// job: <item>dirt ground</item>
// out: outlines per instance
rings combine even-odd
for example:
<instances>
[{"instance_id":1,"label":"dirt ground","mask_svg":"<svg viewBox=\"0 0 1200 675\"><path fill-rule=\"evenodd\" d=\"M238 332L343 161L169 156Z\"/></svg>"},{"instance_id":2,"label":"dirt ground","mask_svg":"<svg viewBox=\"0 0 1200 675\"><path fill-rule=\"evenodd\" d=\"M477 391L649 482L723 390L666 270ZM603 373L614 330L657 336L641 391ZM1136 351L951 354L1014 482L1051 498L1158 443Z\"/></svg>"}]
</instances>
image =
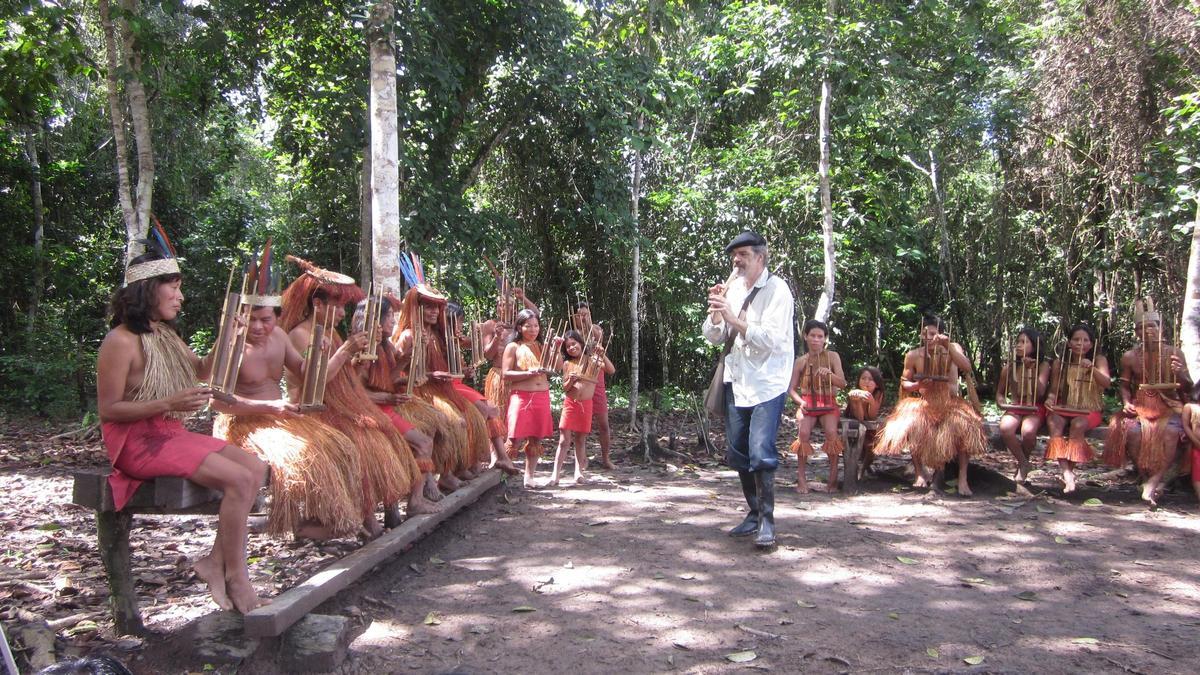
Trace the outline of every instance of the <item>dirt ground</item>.
<instances>
[{"instance_id":1,"label":"dirt ground","mask_svg":"<svg viewBox=\"0 0 1200 675\"><path fill-rule=\"evenodd\" d=\"M529 491L513 486L498 488L445 523L437 532L316 610L353 617L358 627L344 673L615 672L723 672L747 669L798 672L1194 673L1200 660L1200 518L1191 492L1175 489L1157 512L1141 506L1130 483L1084 483L1083 494L1063 501L1052 472L1035 475L1032 494L1013 495L1005 456L995 453L982 463L998 470L973 472L974 499L911 490L897 461L883 466L858 497L794 493L795 462L790 456L779 473L778 549L765 554L723 532L741 519L745 507L734 475L712 461L642 463L618 451L618 471L593 473L592 484ZM68 506L70 460L95 462L86 448L59 449L45 465L26 456L33 450L9 433L1 456L0 510L7 524L0 566L0 617L6 622L91 616L58 633L60 653L108 650L140 673L198 672L206 665L182 657L181 626L214 609L179 560L211 542L212 522L200 517L143 518L133 536L144 616L156 635L146 640L117 639L103 611L103 576L98 576L90 514ZM255 583L274 593L355 546L354 542L300 545L253 536ZM268 648L237 672L278 673ZM808 468L809 481L822 481L829 465L819 452ZM617 448L632 446L632 437L620 437ZM75 592L62 593L63 576Z\"/></svg>"}]
</instances>

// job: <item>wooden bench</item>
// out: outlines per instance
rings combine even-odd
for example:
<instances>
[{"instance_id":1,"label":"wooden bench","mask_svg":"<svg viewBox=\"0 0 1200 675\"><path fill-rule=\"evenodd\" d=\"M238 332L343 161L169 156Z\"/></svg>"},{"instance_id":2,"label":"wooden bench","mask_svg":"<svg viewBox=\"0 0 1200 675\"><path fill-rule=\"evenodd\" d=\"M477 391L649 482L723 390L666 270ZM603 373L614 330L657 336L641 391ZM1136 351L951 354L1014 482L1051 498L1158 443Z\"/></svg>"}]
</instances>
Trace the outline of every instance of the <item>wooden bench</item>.
<instances>
[{"instance_id":1,"label":"wooden bench","mask_svg":"<svg viewBox=\"0 0 1200 675\"><path fill-rule=\"evenodd\" d=\"M95 510L99 552L107 577L114 623L118 634L143 635L145 631L138 606L131 566L129 536L133 514L217 514L222 493L202 487L183 478L161 477L141 484L124 509L116 512L108 480L109 470L75 471L72 503Z\"/></svg>"}]
</instances>

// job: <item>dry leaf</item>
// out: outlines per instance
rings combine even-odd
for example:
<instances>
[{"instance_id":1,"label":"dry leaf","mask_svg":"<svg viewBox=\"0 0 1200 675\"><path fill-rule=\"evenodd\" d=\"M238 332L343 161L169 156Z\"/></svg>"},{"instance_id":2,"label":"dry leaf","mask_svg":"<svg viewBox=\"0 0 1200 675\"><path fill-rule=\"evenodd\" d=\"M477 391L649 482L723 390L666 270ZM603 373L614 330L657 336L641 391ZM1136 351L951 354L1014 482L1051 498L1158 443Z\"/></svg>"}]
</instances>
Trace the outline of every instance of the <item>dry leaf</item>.
<instances>
[{"instance_id":1,"label":"dry leaf","mask_svg":"<svg viewBox=\"0 0 1200 675\"><path fill-rule=\"evenodd\" d=\"M1035 601L1038 597L1036 592L1030 591L1023 591L1014 595L1017 598L1026 601Z\"/></svg>"},{"instance_id":2,"label":"dry leaf","mask_svg":"<svg viewBox=\"0 0 1200 675\"><path fill-rule=\"evenodd\" d=\"M971 665L978 665L984 662L984 656L970 656L963 659L966 664Z\"/></svg>"},{"instance_id":3,"label":"dry leaf","mask_svg":"<svg viewBox=\"0 0 1200 675\"><path fill-rule=\"evenodd\" d=\"M1063 536L1059 535L1054 537L1055 543L1060 544L1069 544L1068 540Z\"/></svg>"},{"instance_id":4,"label":"dry leaf","mask_svg":"<svg viewBox=\"0 0 1200 675\"><path fill-rule=\"evenodd\" d=\"M816 606L818 605L807 602L803 600L797 600L796 603L799 607L809 609L818 607Z\"/></svg>"},{"instance_id":5,"label":"dry leaf","mask_svg":"<svg viewBox=\"0 0 1200 675\"><path fill-rule=\"evenodd\" d=\"M1083 502L1083 506L1100 506L1104 504L1100 499L1096 498L1089 498Z\"/></svg>"},{"instance_id":6,"label":"dry leaf","mask_svg":"<svg viewBox=\"0 0 1200 675\"><path fill-rule=\"evenodd\" d=\"M1076 644L1095 645L1099 644L1099 640L1095 638L1089 637L1079 637L1071 640L1071 642Z\"/></svg>"},{"instance_id":7,"label":"dry leaf","mask_svg":"<svg viewBox=\"0 0 1200 675\"><path fill-rule=\"evenodd\" d=\"M930 657L936 659L940 658L940 653L938 649L931 647L926 649L926 654Z\"/></svg>"},{"instance_id":8,"label":"dry leaf","mask_svg":"<svg viewBox=\"0 0 1200 675\"><path fill-rule=\"evenodd\" d=\"M429 612L424 620L424 624L429 626L438 625L442 623L439 615L435 612Z\"/></svg>"},{"instance_id":9,"label":"dry leaf","mask_svg":"<svg viewBox=\"0 0 1200 675\"><path fill-rule=\"evenodd\" d=\"M894 620L898 620L900 619L900 615L896 612L892 612L888 614L888 618Z\"/></svg>"},{"instance_id":10,"label":"dry leaf","mask_svg":"<svg viewBox=\"0 0 1200 675\"><path fill-rule=\"evenodd\" d=\"M537 610L533 607L524 605L516 607L511 610L514 613L523 613L534 612Z\"/></svg>"},{"instance_id":11,"label":"dry leaf","mask_svg":"<svg viewBox=\"0 0 1200 675\"><path fill-rule=\"evenodd\" d=\"M1056 513L1055 511L1041 504L1037 504L1035 508L1039 513L1050 514Z\"/></svg>"},{"instance_id":12,"label":"dry leaf","mask_svg":"<svg viewBox=\"0 0 1200 675\"><path fill-rule=\"evenodd\" d=\"M919 564L919 561L915 559L903 556L897 556L897 560L902 563L908 565L914 565Z\"/></svg>"},{"instance_id":13,"label":"dry leaf","mask_svg":"<svg viewBox=\"0 0 1200 675\"><path fill-rule=\"evenodd\" d=\"M742 651L729 654L725 657L728 661L736 663L745 663L753 660L757 658L757 654L753 651Z\"/></svg>"}]
</instances>

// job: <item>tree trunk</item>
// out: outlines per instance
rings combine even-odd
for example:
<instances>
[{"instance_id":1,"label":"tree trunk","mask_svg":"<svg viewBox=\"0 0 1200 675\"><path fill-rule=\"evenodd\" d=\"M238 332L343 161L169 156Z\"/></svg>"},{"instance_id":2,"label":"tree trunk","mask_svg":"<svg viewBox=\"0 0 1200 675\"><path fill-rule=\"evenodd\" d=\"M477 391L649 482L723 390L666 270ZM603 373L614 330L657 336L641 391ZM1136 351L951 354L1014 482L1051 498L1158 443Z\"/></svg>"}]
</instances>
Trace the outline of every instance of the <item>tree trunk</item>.
<instances>
[{"instance_id":1,"label":"tree trunk","mask_svg":"<svg viewBox=\"0 0 1200 675\"><path fill-rule=\"evenodd\" d=\"M128 75L126 87L135 142L138 170L136 190L134 201L135 214L136 238L141 239L147 236L152 208L153 184L155 173L155 165L147 100L142 79L142 55L127 21L122 17L118 22L122 35L125 50L124 57ZM138 0L121 0L122 9L131 16L138 13Z\"/></svg>"},{"instance_id":2,"label":"tree trunk","mask_svg":"<svg viewBox=\"0 0 1200 675\"><path fill-rule=\"evenodd\" d=\"M398 296L402 290L399 269L400 238L399 175L396 86L396 64L393 29L394 19L394 7L391 0L378 0L371 9L367 32L370 55L371 198L372 238L372 280Z\"/></svg>"},{"instance_id":3,"label":"tree trunk","mask_svg":"<svg viewBox=\"0 0 1200 675\"><path fill-rule=\"evenodd\" d=\"M372 282L373 236L372 203L371 176L371 149L369 143L364 149L359 188L360 200L360 229L359 256L360 283L365 287Z\"/></svg>"},{"instance_id":4,"label":"tree trunk","mask_svg":"<svg viewBox=\"0 0 1200 675\"><path fill-rule=\"evenodd\" d=\"M126 233L126 267L132 258L141 253L143 247L139 242L136 214L132 197L128 163L128 141L125 129L124 105L121 100L117 75L119 67L115 30L111 17L109 0L99 0L99 11L104 37L106 57L105 79L108 106L112 124L117 167L118 189L118 200Z\"/></svg>"},{"instance_id":5,"label":"tree trunk","mask_svg":"<svg viewBox=\"0 0 1200 675\"><path fill-rule=\"evenodd\" d=\"M630 429L635 431L638 427L637 413L639 380L640 300L641 272L640 263L640 244L641 236L639 220L639 204L642 175L643 153L640 136L644 127L645 117L644 113L639 113L635 126L635 133L638 137L634 150L634 162L631 186L631 212L634 229L634 239L632 273L632 287L630 304L631 328L630 391L629 395Z\"/></svg>"},{"instance_id":6,"label":"tree trunk","mask_svg":"<svg viewBox=\"0 0 1200 675\"><path fill-rule=\"evenodd\" d=\"M824 71L822 77L819 113L819 162L818 167L820 198L822 210L822 231L824 266L823 288L817 303L814 319L823 322L828 322L835 296L835 267L836 263L833 218L829 172L830 168L831 140L830 135L829 116L832 93L832 87L829 71L829 64L832 60L832 36L837 13L837 0L828 0L826 21L828 29Z\"/></svg>"},{"instance_id":7,"label":"tree trunk","mask_svg":"<svg viewBox=\"0 0 1200 675\"><path fill-rule=\"evenodd\" d=\"M25 148L31 171L31 201L33 216L33 276L28 313L27 334L33 335L41 295L44 283L44 268L42 259L44 230L44 209L41 185L41 170L38 156L36 139L37 133L36 128L30 128L25 135Z\"/></svg>"},{"instance_id":8,"label":"tree trunk","mask_svg":"<svg viewBox=\"0 0 1200 675\"><path fill-rule=\"evenodd\" d=\"M1182 312L1181 343L1188 369L1194 379L1200 372L1200 199L1198 199L1196 218L1193 224L1193 231L1187 271L1186 288Z\"/></svg>"}]
</instances>

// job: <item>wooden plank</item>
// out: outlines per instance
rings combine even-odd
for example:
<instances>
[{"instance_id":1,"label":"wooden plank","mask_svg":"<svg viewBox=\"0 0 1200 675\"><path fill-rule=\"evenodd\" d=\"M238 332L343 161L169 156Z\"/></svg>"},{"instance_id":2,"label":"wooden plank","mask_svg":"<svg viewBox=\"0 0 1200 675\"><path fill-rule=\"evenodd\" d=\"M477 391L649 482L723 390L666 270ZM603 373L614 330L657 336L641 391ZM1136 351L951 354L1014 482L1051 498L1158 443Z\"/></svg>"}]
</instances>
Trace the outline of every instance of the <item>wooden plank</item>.
<instances>
[{"instance_id":1,"label":"wooden plank","mask_svg":"<svg viewBox=\"0 0 1200 675\"><path fill-rule=\"evenodd\" d=\"M135 492L126 506L125 511L137 513L159 513L189 510L210 510L221 498L221 493L204 487L180 477L160 477L151 481L144 481ZM101 512L113 512L114 506L111 489L107 480L110 472L105 470L74 471L72 503Z\"/></svg>"},{"instance_id":2,"label":"wooden plank","mask_svg":"<svg viewBox=\"0 0 1200 675\"><path fill-rule=\"evenodd\" d=\"M270 603L252 611L244 616L245 633L251 637L278 636L314 608L366 574L375 567L422 538L458 511L474 502L485 493L501 482L501 473L497 468L486 472L460 489L447 496L440 502L442 509L436 514L420 515L409 518L396 528L317 573L299 585L274 598Z\"/></svg>"}]
</instances>

